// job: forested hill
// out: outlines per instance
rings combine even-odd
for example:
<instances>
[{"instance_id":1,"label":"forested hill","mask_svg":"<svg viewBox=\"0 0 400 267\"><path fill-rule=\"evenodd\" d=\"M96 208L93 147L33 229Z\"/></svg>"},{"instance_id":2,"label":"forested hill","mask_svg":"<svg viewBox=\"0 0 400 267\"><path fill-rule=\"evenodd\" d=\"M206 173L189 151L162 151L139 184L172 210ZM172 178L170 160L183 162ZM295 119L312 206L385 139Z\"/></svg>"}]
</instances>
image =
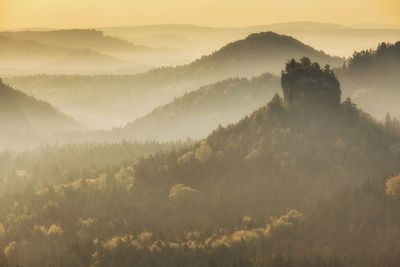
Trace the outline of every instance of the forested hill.
<instances>
[{"instance_id":1,"label":"forested hill","mask_svg":"<svg viewBox=\"0 0 400 267\"><path fill-rule=\"evenodd\" d=\"M246 39L229 44L212 54L201 58L187 65L158 68L145 73L133 75L100 75L92 76L70 75L41 75L14 77L7 78L8 83L32 95L56 105L82 122L94 128L109 128L123 125L145 115L158 106L163 105L184 94L201 86L232 77L252 77L269 71L279 73L282 67L291 58L298 58L307 56L324 64L328 63L334 66L341 65L342 61L338 58L329 56L308 46L290 37L277 34L270 32L249 35Z\"/></svg>"},{"instance_id":2,"label":"forested hill","mask_svg":"<svg viewBox=\"0 0 400 267\"><path fill-rule=\"evenodd\" d=\"M379 44L376 49L365 50L358 52L354 52L353 56L348 61L346 68L340 69L339 72L347 78L353 79L354 83L360 86L376 86L380 85L387 86L391 84L394 85L400 78L398 74L400 71L400 41L393 44L384 42Z\"/></svg>"},{"instance_id":3,"label":"forested hill","mask_svg":"<svg viewBox=\"0 0 400 267\"><path fill-rule=\"evenodd\" d=\"M347 186L357 185L366 180L384 177L400 170L400 127L398 121L390 121L384 125L377 122L356 107L349 99L340 102L340 86L329 67L324 68L304 58L301 62L290 61L281 79L285 90L285 100L276 95L272 101L236 124L219 128L205 139L193 146L123 163L118 167L110 168L96 178L78 177L73 181L49 186L45 189L27 189L26 193L4 196L0 202L0 247L0 259L12 265L52 266L57 265L72 266L160 266L304 266L349 266L347 249L355 251L352 265L361 267L366 259L364 251L368 251L367 259L398 255L398 246L393 246L393 251L382 251L380 241L385 238L398 245L397 239L390 239L399 223L385 225L387 216L399 217L393 213L398 206L395 181L388 197L382 196L382 183L351 193L345 193L329 202L316 201L321 197L333 195ZM307 91L306 85L319 85L320 89ZM353 199L355 195L362 196L358 202ZM342 229L347 235L336 236ZM357 219L364 214L367 221ZM373 242L356 242L368 240L367 235ZM310 247L315 254L307 253ZM319 102L331 104L319 106ZM345 247L336 248L339 243Z\"/></svg>"},{"instance_id":4,"label":"forested hill","mask_svg":"<svg viewBox=\"0 0 400 267\"><path fill-rule=\"evenodd\" d=\"M279 74L284 64L290 59L299 59L303 57L307 57L324 65L328 64L332 66L340 66L344 63L341 58L328 55L322 51L318 51L311 47L289 36L279 34L272 32L262 32L252 34L245 38L228 44L211 54L200 58L187 65L178 66L174 68L161 68L148 72L158 76L167 71L172 77L189 78L194 80L207 78L217 80L236 76L249 77L266 72L270 72Z\"/></svg>"},{"instance_id":5,"label":"forested hill","mask_svg":"<svg viewBox=\"0 0 400 267\"><path fill-rule=\"evenodd\" d=\"M109 141L130 140L155 140L159 141L182 140L189 138L193 138L197 139L206 137L210 133L219 125L225 125L239 121L239 120L265 104L276 93L280 91L280 84L278 76L266 73L251 79L243 78L232 78L219 82L204 86L196 90L174 99L172 102L157 108L147 115L128 124L124 127L120 128L116 128L110 131L101 131L78 134L76 141L82 141L82 139Z\"/></svg>"},{"instance_id":6,"label":"forested hill","mask_svg":"<svg viewBox=\"0 0 400 267\"><path fill-rule=\"evenodd\" d=\"M343 86L343 90L345 94L352 97L356 103L373 115L383 119L387 112L396 117L400 117L400 108L398 104L400 97L400 41L393 44L389 43L382 43L378 45L376 49L365 50L354 53L348 61L347 67L335 70Z\"/></svg>"},{"instance_id":7,"label":"forested hill","mask_svg":"<svg viewBox=\"0 0 400 267\"><path fill-rule=\"evenodd\" d=\"M290 36L282 35L272 32L262 32L249 35L247 38L230 43L210 55L202 57L188 66L197 69L202 69L212 71L219 71L223 74L222 66L231 76L242 75L248 76L263 72L270 72L279 74L282 67L286 61L292 58L299 59L303 57L307 57L324 65L328 64L332 66L339 66L344 62L341 58L328 55L322 51L318 51L311 47Z\"/></svg>"},{"instance_id":8,"label":"forested hill","mask_svg":"<svg viewBox=\"0 0 400 267\"><path fill-rule=\"evenodd\" d=\"M40 101L8 86L0 80L0 116L1 138L0 147L3 148L6 146L15 147L22 147L25 145L32 144L39 141L42 135L47 135L53 132L58 132L82 129L82 126L44 101Z\"/></svg>"}]
</instances>

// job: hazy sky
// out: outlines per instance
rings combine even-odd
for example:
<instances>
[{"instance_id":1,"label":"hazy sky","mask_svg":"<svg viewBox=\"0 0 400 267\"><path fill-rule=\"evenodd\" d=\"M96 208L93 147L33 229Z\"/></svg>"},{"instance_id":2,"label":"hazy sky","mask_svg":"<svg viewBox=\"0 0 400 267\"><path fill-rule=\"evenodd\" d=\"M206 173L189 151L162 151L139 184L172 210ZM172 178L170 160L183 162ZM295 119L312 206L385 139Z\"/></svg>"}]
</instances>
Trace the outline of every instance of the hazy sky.
<instances>
[{"instance_id":1,"label":"hazy sky","mask_svg":"<svg viewBox=\"0 0 400 267\"><path fill-rule=\"evenodd\" d=\"M400 0L0 0L0 28L41 27L56 27L61 28L130 25L159 24L167 23L190 24L209 26L243 26L292 21L313 21L346 24L354 24L364 22L395 24L400 24Z\"/></svg>"}]
</instances>

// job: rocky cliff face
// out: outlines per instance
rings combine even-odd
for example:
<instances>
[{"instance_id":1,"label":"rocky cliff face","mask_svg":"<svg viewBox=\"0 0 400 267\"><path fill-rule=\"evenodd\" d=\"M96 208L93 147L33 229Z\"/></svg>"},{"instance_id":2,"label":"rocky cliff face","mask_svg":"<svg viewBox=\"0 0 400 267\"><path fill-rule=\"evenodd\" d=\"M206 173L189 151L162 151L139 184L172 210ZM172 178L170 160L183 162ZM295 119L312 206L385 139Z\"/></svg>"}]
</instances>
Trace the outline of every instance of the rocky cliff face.
<instances>
[{"instance_id":1,"label":"rocky cliff face","mask_svg":"<svg viewBox=\"0 0 400 267\"><path fill-rule=\"evenodd\" d=\"M340 106L341 94L340 85L335 75L328 65L323 69L321 69L318 63L311 63L310 59L304 58L299 62L292 60L286 64L286 69L282 73L281 82L284 94L284 103L291 109L300 109L304 110L310 108L334 108Z\"/></svg>"}]
</instances>

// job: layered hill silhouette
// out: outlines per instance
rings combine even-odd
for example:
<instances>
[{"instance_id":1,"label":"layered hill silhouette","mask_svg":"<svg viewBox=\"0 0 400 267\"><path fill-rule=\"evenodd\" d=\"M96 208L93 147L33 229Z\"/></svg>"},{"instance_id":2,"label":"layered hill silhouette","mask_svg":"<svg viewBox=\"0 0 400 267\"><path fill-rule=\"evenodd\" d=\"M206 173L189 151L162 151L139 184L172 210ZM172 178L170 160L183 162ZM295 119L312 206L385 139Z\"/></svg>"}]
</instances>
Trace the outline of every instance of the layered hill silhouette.
<instances>
[{"instance_id":1,"label":"layered hill silhouette","mask_svg":"<svg viewBox=\"0 0 400 267\"><path fill-rule=\"evenodd\" d=\"M124 40L106 35L101 31L93 30L73 29L75 30L20 31L0 32L0 46L2 50L0 54L0 58L3 59L3 63L0 67L0 72L7 74L35 74L39 73L70 74L82 74L133 73L148 70L150 65L159 58L167 57L172 57L177 53L170 49L163 49L159 48L155 49L149 47L136 45ZM73 58L78 53L80 60Z\"/></svg>"},{"instance_id":2,"label":"layered hill silhouette","mask_svg":"<svg viewBox=\"0 0 400 267\"><path fill-rule=\"evenodd\" d=\"M329 64L333 66L338 66L343 62L340 58L330 56L321 51L318 51L311 47L289 36L277 34L273 32L263 32L250 35L245 39L230 43L211 55L203 57L190 65L200 68L204 66L209 69L219 69L220 64L224 66L230 75L242 75L246 76L264 72L279 73L284 62L291 58L299 59L305 56L324 65ZM247 66L251 67L250 70L245 67ZM264 71L262 70L264 66Z\"/></svg>"},{"instance_id":3,"label":"layered hill silhouette","mask_svg":"<svg viewBox=\"0 0 400 267\"><path fill-rule=\"evenodd\" d=\"M172 67L158 68L145 73L135 75L97 76L59 76L43 75L8 78L7 82L35 96L55 104L70 114L74 113L76 118L95 128L121 126L152 111L156 107L168 103L174 98L207 84L233 77L251 77L268 71L278 73L283 65L291 58L299 59L303 56L307 56L324 64L329 64L333 66L342 65L342 60L336 57L332 57L314 49L290 37L270 32L265 32L251 35L244 39L229 44L209 55L201 58L189 64ZM86 117L88 113L94 114L91 118ZM78 92L75 94L67 94L67 92ZM51 94L48 93L51 88Z\"/></svg>"},{"instance_id":4,"label":"layered hill silhouette","mask_svg":"<svg viewBox=\"0 0 400 267\"><path fill-rule=\"evenodd\" d=\"M55 46L79 49L91 49L100 52L114 52L118 51L123 52L141 52L147 50L151 50L151 48L143 46L137 46L127 41L110 36L105 35L102 31L93 30L73 29L75 30L59 30L37 31L24 31L0 32L0 36L6 36L21 40L29 40Z\"/></svg>"},{"instance_id":5,"label":"layered hill silhouette","mask_svg":"<svg viewBox=\"0 0 400 267\"><path fill-rule=\"evenodd\" d=\"M44 64L47 64L53 61L61 58L71 52L70 50L63 47L59 47L50 45L43 44L36 41L26 40L20 40L6 36L0 36L0 56L2 60L1 67L10 69L18 67L30 68L31 66L40 67Z\"/></svg>"},{"instance_id":6,"label":"layered hill silhouette","mask_svg":"<svg viewBox=\"0 0 400 267\"><path fill-rule=\"evenodd\" d=\"M125 39L137 44L151 46L156 45L161 47L165 46L178 48L183 51L190 57L194 58L211 52L229 42L243 38L254 32L263 32L270 31L291 36L316 48L321 49L329 53L346 57L351 56L354 50L360 50L371 47L384 40L391 42L397 41L400 35L400 31L399 26L387 25L379 25L369 24L346 26L337 24L300 21L296 22L279 23L267 25L259 25L237 28L233 27L227 28L203 27L192 25L176 25L172 24L156 25L149 25L133 27L108 27L99 29L110 35Z\"/></svg>"},{"instance_id":7,"label":"layered hill silhouette","mask_svg":"<svg viewBox=\"0 0 400 267\"><path fill-rule=\"evenodd\" d=\"M39 144L39 142L46 142L45 137L52 133L82 129L82 125L78 124L74 120L57 110L49 104L43 101L36 100L35 98L29 96L22 92L16 90L5 84L0 79L0 133L1 137L0 148L23 148L30 145Z\"/></svg>"},{"instance_id":8,"label":"layered hill silhouette","mask_svg":"<svg viewBox=\"0 0 400 267\"><path fill-rule=\"evenodd\" d=\"M81 49L77 50L73 50L68 53L64 57L54 61L45 67L50 69L45 72L50 73L52 68L57 73L69 73L73 74L80 73L89 73L89 74L106 71L105 72L112 70L116 68L122 68L128 65L127 61L123 61L108 55L102 54L98 52L88 49Z\"/></svg>"},{"instance_id":9,"label":"layered hill silhouette","mask_svg":"<svg viewBox=\"0 0 400 267\"><path fill-rule=\"evenodd\" d=\"M89 74L107 72L116 68L121 68L129 66L127 62L99 52L89 49L79 48L75 48L48 43L44 43L34 40L27 40L0 34L0 60L1 58L0 69L1 73L17 74L22 73L74 73L80 72Z\"/></svg>"},{"instance_id":10,"label":"layered hill silhouette","mask_svg":"<svg viewBox=\"0 0 400 267\"><path fill-rule=\"evenodd\" d=\"M362 266L365 261L390 255L393 260L398 259L398 249L381 251L382 232L388 239L395 232L398 237L398 219L398 180L389 180L387 197L381 195L384 191L382 184L376 186L366 180L385 176L400 170L400 132L377 122L347 99L340 100L340 86L334 72L328 67L322 68L308 59L288 62L281 78L282 85L285 90L284 99L277 95L266 105L235 124L218 128L206 138L192 146L126 162L103 171L101 175L80 177L52 185L25 193L5 196L0 203L4 206L0 215L0 221L4 222L3 238L0 242L5 248L3 258L11 264L53 265L60 262L66 265L128 266L135 262L140 266L175 265L194 266L251 266L264 263L274 266L331 266L337 264ZM366 186L354 191L342 191L344 187L359 185L363 180ZM329 201L323 200L339 192L343 192ZM353 258L348 258L348 249L355 253ZM367 242L372 235L380 239ZM397 260L387 265L396 267ZM360 195L359 202L353 200ZM391 244L398 242L395 238Z\"/></svg>"}]
</instances>

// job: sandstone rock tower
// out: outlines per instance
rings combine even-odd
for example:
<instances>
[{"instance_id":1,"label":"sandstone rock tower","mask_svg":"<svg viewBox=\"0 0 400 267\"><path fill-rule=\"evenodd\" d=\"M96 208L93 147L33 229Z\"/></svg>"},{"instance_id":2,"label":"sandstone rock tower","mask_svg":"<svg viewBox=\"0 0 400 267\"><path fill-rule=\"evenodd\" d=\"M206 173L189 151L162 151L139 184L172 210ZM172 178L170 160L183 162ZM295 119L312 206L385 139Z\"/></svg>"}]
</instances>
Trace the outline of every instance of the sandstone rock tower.
<instances>
[{"instance_id":1,"label":"sandstone rock tower","mask_svg":"<svg viewBox=\"0 0 400 267\"><path fill-rule=\"evenodd\" d=\"M307 58L302 58L300 62L296 62L293 58L288 64L287 62L285 71L282 71L281 82L283 90L285 103L289 109L299 109L306 110L312 108L322 109L326 108L330 109L338 107L340 105L341 95L340 85L334 73L327 64L324 69L321 69L318 63L311 63L311 60Z\"/></svg>"}]
</instances>

